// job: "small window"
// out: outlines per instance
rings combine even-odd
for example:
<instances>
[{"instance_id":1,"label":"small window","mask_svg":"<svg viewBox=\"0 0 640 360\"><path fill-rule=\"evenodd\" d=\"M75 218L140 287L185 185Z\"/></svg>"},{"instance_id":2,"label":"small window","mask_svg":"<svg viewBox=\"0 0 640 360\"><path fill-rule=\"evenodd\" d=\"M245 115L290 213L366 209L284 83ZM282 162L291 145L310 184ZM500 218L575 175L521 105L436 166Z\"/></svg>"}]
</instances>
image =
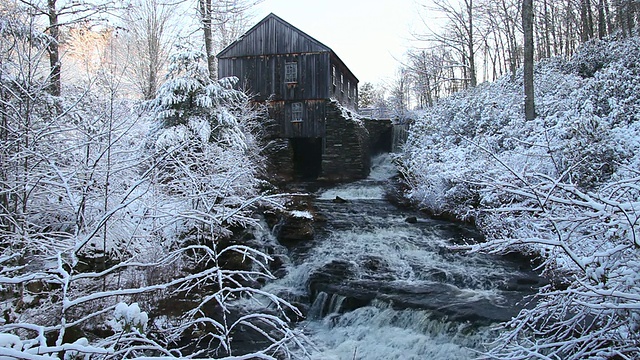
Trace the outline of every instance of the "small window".
<instances>
[{"instance_id":1,"label":"small window","mask_svg":"<svg viewBox=\"0 0 640 360\"><path fill-rule=\"evenodd\" d=\"M335 66L332 66L332 71L331 75L332 85L335 86L336 86L336 70Z\"/></svg>"},{"instance_id":2,"label":"small window","mask_svg":"<svg viewBox=\"0 0 640 360\"><path fill-rule=\"evenodd\" d=\"M340 79L341 87L340 85L341 91L342 92L344 92L344 77L342 73L341 74Z\"/></svg>"},{"instance_id":3,"label":"small window","mask_svg":"<svg viewBox=\"0 0 640 360\"><path fill-rule=\"evenodd\" d=\"M297 62L288 62L286 63L285 64L285 83L297 83Z\"/></svg>"},{"instance_id":4,"label":"small window","mask_svg":"<svg viewBox=\"0 0 640 360\"><path fill-rule=\"evenodd\" d=\"M292 103L291 112L291 122L302 122L303 118L303 108L302 103L298 102L299 103Z\"/></svg>"},{"instance_id":5,"label":"small window","mask_svg":"<svg viewBox=\"0 0 640 360\"><path fill-rule=\"evenodd\" d=\"M351 82L349 81L347 81L347 94L349 99L351 99L352 95L351 90Z\"/></svg>"}]
</instances>

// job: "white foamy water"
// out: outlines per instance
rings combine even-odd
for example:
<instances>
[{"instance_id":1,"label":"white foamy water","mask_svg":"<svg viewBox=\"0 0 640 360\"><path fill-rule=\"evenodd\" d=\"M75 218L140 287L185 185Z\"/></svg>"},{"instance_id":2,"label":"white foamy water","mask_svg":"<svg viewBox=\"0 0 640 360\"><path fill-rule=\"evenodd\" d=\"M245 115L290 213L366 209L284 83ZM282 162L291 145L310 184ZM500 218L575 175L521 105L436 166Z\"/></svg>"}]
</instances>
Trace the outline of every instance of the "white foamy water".
<instances>
[{"instance_id":1,"label":"white foamy water","mask_svg":"<svg viewBox=\"0 0 640 360\"><path fill-rule=\"evenodd\" d=\"M369 177L364 180L338 186L334 188L321 192L318 197L319 200L332 200L338 197L347 200L377 200L384 199L385 192L384 185L384 181L388 180L392 177L397 174L397 169L391 160L392 154L382 154L375 157L371 160L372 164L372 168Z\"/></svg>"},{"instance_id":2,"label":"white foamy water","mask_svg":"<svg viewBox=\"0 0 640 360\"><path fill-rule=\"evenodd\" d=\"M384 187L380 185L376 186L350 185L343 185L343 186L322 192L318 197L319 200L332 200L338 197L347 200L379 200L383 199L385 194Z\"/></svg>"},{"instance_id":3,"label":"white foamy water","mask_svg":"<svg viewBox=\"0 0 640 360\"><path fill-rule=\"evenodd\" d=\"M308 305L307 318L297 326L315 345L307 349L311 359L335 360L450 359L471 359L483 348L482 343L492 338L487 326L469 323L465 318L465 311L489 311L500 312L502 304L508 303L500 289L500 284L518 270L502 266L495 258L451 252L452 240L461 241L467 233L458 225L422 218L413 225L404 220L409 216L421 216L409 210L399 209L385 201L385 182L397 173L389 154L372 159L374 166L368 179L321 191L315 204L326 223L313 240L293 249L286 275L266 286L265 290L279 294L292 294L296 301L314 300ZM310 293L319 280L323 287L320 292ZM336 196L346 199L345 203L332 203ZM454 322L444 314L461 315ZM327 273L318 280L312 276Z\"/></svg>"},{"instance_id":4,"label":"white foamy water","mask_svg":"<svg viewBox=\"0 0 640 360\"><path fill-rule=\"evenodd\" d=\"M304 333L316 342L316 350L311 352L311 360L345 360L356 359L379 360L469 359L478 354L476 349L488 336L488 330L470 335L465 333L469 326L468 324L455 324L432 319L427 312L411 310L394 310L387 305L379 304L363 307L341 315L336 314L327 316L321 321L306 321L301 326Z\"/></svg>"},{"instance_id":5,"label":"white foamy water","mask_svg":"<svg viewBox=\"0 0 640 360\"><path fill-rule=\"evenodd\" d=\"M387 180L396 175L398 171L395 165L392 160L394 155L392 154L385 153L372 158L371 163L372 167L370 172L369 179L379 181L383 181Z\"/></svg>"}]
</instances>

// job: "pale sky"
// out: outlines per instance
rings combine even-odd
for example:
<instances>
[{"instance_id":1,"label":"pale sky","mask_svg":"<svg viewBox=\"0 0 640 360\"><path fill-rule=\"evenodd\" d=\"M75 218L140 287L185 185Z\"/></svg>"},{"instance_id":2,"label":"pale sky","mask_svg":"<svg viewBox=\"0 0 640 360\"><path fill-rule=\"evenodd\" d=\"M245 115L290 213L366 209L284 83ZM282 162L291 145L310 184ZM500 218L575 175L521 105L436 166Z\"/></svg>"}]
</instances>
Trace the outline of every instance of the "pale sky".
<instances>
[{"instance_id":1,"label":"pale sky","mask_svg":"<svg viewBox=\"0 0 640 360\"><path fill-rule=\"evenodd\" d=\"M332 49L345 63L360 81L360 86L365 82L378 83L393 77L408 46L412 26L420 23L415 0L266 0L254 9L256 23L270 13L273 13Z\"/></svg>"}]
</instances>

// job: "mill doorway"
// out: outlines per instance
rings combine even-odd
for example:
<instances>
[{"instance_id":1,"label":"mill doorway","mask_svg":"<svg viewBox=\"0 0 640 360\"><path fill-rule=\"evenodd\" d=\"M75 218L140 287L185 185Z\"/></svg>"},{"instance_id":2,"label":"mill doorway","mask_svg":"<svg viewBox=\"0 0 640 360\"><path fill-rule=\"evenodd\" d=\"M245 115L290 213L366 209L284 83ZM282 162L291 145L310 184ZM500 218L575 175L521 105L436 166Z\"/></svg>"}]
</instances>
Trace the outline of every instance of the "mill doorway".
<instances>
[{"instance_id":1,"label":"mill doorway","mask_svg":"<svg viewBox=\"0 0 640 360\"><path fill-rule=\"evenodd\" d=\"M291 138L290 142L293 152L293 160L294 174L298 180L315 180L320 176L322 169L322 155L323 145L322 138Z\"/></svg>"}]
</instances>

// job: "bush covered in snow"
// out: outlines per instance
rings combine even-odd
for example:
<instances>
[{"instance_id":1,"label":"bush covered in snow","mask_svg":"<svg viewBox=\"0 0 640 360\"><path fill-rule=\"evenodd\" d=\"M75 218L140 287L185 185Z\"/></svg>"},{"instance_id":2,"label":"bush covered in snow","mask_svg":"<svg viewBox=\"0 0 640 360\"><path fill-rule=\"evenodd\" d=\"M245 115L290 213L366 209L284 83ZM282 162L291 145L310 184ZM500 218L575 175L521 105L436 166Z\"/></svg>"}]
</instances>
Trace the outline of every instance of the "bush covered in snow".
<instances>
[{"instance_id":1,"label":"bush covered in snow","mask_svg":"<svg viewBox=\"0 0 640 360\"><path fill-rule=\"evenodd\" d=\"M551 59L537 65L535 76L537 117L534 121L524 121L522 83L506 78L442 100L418 119L412 127L402 160L402 169L409 188L406 196L433 213L450 213L461 219L473 219L485 234L488 242L472 246L475 251L506 252L515 250L540 255L546 274L562 280L543 288L535 308L524 310L505 327L505 331L489 355L501 358L527 358L534 357L571 359L594 358L631 358L637 355L640 299L639 225L640 211L640 69L636 64L640 54L640 38L587 43L571 60Z\"/></svg>"},{"instance_id":2,"label":"bush covered in snow","mask_svg":"<svg viewBox=\"0 0 640 360\"><path fill-rule=\"evenodd\" d=\"M23 28L5 27L0 13L0 155L0 313L0 358L50 359L82 359L94 356L103 359L145 358L226 357L271 359L289 353L289 345L300 345L283 312L299 314L293 306L258 288L270 277L267 254L246 244L226 242L234 229L258 224L253 215L257 203L270 200L260 194L258 175L262 168L258 140L255 134L256 113L245 94L232 89L233 79L212 81L201 73L202 54L186 50L175 56L169 77L154 102L140 107L119 97L116 85L106 92L93 86L101 82L119 83L117 78L103 78L66 88L63 96L53 97L47 94L47 79L42 77L47 36L39 37L37 43ZM251 332L262 341L263 348L237 349L231 338ZM268 313L243 312L244 299L270 307ZM105 71L96 76L116 76Z\"/></svg>"},{"instance_id":3,"label":"bush covered in snow","mask_svg":"<svg viewBox=\"0 0 640 360\"><path fill-rule=\"evenodd\" d=\"M213 81L208 78L202 53L181 48L173 57L167 81L160 87L157 98L149 103L157 128L153 131L151 148L157 161L153 180L161 191L158 195L165 198L167 216L171 214L172 221L186 220L177 228L186 229L199 226L193 223L194 216L177 216L182 211L194 211L217 224L218 232L225 229L221 225L246 225L252 222L251 215L252 206L246 202L252 199L259 200L259 175L264 162L259 153L258 140L252 130L256 128L259 114L250 103L247 95L232 88L237 79L229 78Z\"/></svg>"}]
</instances>

